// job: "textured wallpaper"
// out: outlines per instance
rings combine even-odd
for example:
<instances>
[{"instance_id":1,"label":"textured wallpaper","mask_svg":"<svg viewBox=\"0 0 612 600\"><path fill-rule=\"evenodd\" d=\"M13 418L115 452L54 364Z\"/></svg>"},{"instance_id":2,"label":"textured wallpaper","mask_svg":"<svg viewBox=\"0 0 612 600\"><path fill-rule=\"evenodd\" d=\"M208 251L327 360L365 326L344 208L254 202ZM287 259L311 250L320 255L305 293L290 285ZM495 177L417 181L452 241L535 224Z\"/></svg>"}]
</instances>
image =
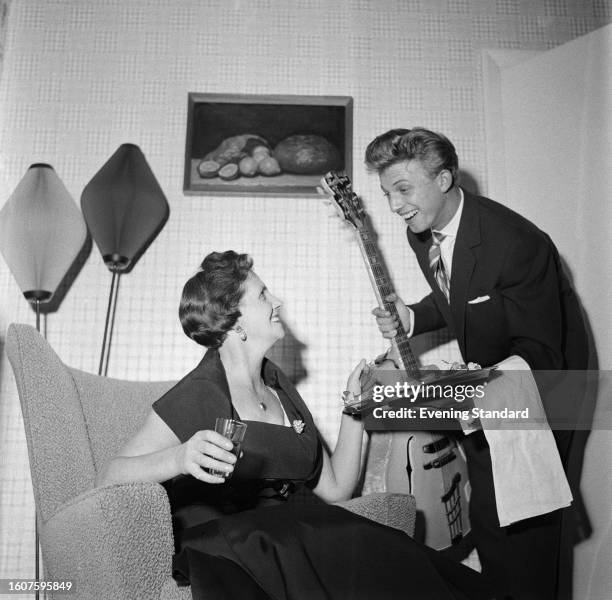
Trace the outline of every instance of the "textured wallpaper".
<instances>
[{"instance_id":1,"label":"textured wallpaper","mask_svg":"<svg viewBox=\"0 0 612 600\"><path fill-rule=\"evenodd\" d=\"M202 351L183 335L176 315L180 289L208 251L231 249L252 254L257 272L284 302L283 314L290 333L273 355L294 376L326 439L333 444L340 413L340 395L350 368L362 357L373 357L386 348L369 313L375 303L356 243L323 203L313 197L186 196L181 192L188 92L343 95L354 97L354 181L372 218L396 288L406 301L418 300L427 288L405 241L402 223L389 212L376 181L362 166L363 150L372 137L392 127L422 125L445 132L457 145L466 187L487 194L481 56L484 48L547 50L610 22L612 4L606 0L315 0L308 2L272 0L96 0L15 0L11 5L5 41L0 37L2 72L0 84L0 206L4 203L32 162L51 163L78 204L84 186L122 142L139 144L169 200L170 220L131 273L121 280L109 376L138 380L178 379L196 364ZM22 421L14 382L6 356L0 357L0 578L33 574L33 504ZM47 338L66 364L88 371L97 372L110 277L95 246L57 311L46 317ZM34 323L34 317L4 262L0 261L0 348L9 322ZM457 347L441 334L415 342L422 359L455 357ZM9 3L0 2L0 17Z\"/></svg>"},{"instance_id":2,"label":"textured wallpaper","mask_svg":"<svg viewBox=\"0 0 612 600\"><path fill-rule=\"evenodd\" d=\"M2 75L2 67L4 56L5 47L6 39L6 33L8 21L8 13L10 4L10 0L0 0L0 79Z\"/></svg>"}]
</instances>

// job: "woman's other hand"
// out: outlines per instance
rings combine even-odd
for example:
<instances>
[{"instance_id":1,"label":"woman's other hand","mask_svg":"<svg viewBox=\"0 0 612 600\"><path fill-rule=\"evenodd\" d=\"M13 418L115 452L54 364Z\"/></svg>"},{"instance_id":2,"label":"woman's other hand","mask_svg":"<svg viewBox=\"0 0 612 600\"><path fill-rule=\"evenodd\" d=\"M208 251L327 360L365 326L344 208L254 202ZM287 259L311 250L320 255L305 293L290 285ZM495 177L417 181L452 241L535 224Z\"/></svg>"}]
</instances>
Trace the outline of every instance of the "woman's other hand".
<instances>
[{"instance_id":1,"label":"woman's other hand","mask_svg":"<svg viewBox=\"0 0 612 600\"><path fill-rule=\"evenodd\" d=\"M347 382L346 390L350 392L355 395L358 395L362 393L361 378L362 373L366 367L366 359L361 359L349 376Z\"/></svg>"},{"instance_id":2,"label":"woman's other hand","mask_svg":"<svg viewBox=\"0 0 612 600\"><path fill-rule=\"evenodd\" d=\"M230 452L233 447L232 442L225 437L212 430L203 430L197 432L186 442L177 447L176 457L178 473L192 476L206 483L219 484L226 480L222 477L210 474L207 470L214 469L229 474L233 472L236 456Z\"/></svg>"},{"instance_id":3,"label":"woman's other hand","mask_svg":"<svg viewBox=\"0 0 612 600\"><path fill-rule=\"evenodd\" d=\"M374 363L378 368L382 368L388 370L391 368L398 369L402 368L402 361L396 344L392 344L386 352L376 357Z\"/></svg>"},{"instance_id":4,"label":"woman's other hand","mask_svg":"<svg viewBox=\"0 0 612 600\"><path fill-rule=\"evenodd\" d=\"M323 465L317 485L314 489L314 493L327 502L337 502L349 499L354 491L358 478L361 461L361 456L363 432L363 420L344 413L342 418L336 446L331 456L325 451L323 455ZM358 395L362 392L360 379L366 366L366 361L361 359L349 376L346 388L349 394Z\"/></svg>"}]
</instances>

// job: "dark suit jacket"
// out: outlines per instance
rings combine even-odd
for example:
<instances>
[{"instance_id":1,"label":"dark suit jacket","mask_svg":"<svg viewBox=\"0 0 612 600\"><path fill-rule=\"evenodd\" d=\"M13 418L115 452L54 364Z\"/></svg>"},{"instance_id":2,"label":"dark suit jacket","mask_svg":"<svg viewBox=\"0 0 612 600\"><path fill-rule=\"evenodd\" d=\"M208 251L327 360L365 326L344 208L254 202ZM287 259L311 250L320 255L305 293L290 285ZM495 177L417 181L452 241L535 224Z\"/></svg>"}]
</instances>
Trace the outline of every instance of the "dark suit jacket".
<instances>
[{"instance_id":1,"label":"dark suit jacket","mask_svg":"<svg viewBox=\"0 0 612 600\"><path fill-rule=\"evenodd\" d=\"M548 235L517 213L491 200L464 192L464 204L454 249L449 304L437 285L428 265L428 253L431 243L431 232L415 235L408 231L409 241L433 292L412 307L415 313L414 334L448 325L456 336L464 360L490 366L512 355L520 355L532 368L550 423L573 422L580 411L580 389L562 399L556 394L567 374L551 369L586 369L587 353L586 335L578 302L562 270L557 250ZM470 515L473 536L483 563L483 573L498 579L495 583L498 597L554 598L556 554L559 542L559 512L527 520L500 533L489 449L484 433L479 431L463 439L472 491L470 499ZM566 429L554 431L561 459L567 460L573 433ZM485 301L474 303L468 301L487 297Z\"/></svg>"},{"instance_id":2,"label":"dark suit jacket","mask_svg":"<svg viewBox=\"0 0 612 600\"><path fill-rule=\"evenodd\" d=\"M450 306L436 283L428 264L428 254L431 243L431 232L416 235L407 230L408 240L416 255L420 266L433 292L411 307L415 314L414 334L448 326L457 338L464 361L474 361L484 367L490 366L511 355L519 355L534 369L586 368L587 345L584 327L578 302L561 267L558 252L551 239L531 222L499 203L464 192L464 204L453 255L450 300ZM485 301L474 303L469 301L488 296Z\"/></svg>"}]
</instances>

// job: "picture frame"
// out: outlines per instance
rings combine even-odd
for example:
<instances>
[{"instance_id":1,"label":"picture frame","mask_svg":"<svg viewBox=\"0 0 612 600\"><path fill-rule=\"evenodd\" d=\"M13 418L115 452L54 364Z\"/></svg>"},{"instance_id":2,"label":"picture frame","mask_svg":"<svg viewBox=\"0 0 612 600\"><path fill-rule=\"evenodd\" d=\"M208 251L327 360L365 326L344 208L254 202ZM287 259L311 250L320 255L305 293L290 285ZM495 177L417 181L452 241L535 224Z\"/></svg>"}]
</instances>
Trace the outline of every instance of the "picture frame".
<instances>
[{"instance_id":1,"label":"picture frame","mask_svg":"<svg viewBox=\"0 0 612 600\"><path fill-rule=\"evenodd\" d=\"M188 99L183 190L185 194L304 196L317 195L316 188L322 176L329 170L343 171L352 177L353 98L348 96L221 94L189 92Z\"/></svg>"}]
</instances>

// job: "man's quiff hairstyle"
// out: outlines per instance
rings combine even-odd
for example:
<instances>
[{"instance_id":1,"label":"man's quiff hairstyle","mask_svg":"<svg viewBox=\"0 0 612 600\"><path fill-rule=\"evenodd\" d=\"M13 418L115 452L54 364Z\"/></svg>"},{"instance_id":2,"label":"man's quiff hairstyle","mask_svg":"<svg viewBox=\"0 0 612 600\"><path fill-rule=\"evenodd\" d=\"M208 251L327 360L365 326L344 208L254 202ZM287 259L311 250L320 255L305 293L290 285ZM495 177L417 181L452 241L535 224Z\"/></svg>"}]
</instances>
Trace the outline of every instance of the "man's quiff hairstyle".
<instances>
[{"instance_id":1,"label":"man's quiff hairstyle","mask_svg":"<svg viewBox=\"0 0 612 600\"><path fill-rule=\"evenodd\" d=\"M419 127L409 129L392 129L378 136L367 146L365 154L365 162L368 169L379 174L392 165L404 161L418 160L432 179L445 169L450 171L454 182L456 182L458 170L458 158L454 145L444 135Z\"/></svg>"},{"instance_id":2,"label":"man's quiff hairstyle","mask_svg":"<svg viewBox=\"0 0 612 600\"><path fill-rule=\"evenodd\" d=\"M204 258L199 271L186 282L183 290L179 308L179 317L185 334L199 344L209 348L219 348L226 339L228 331L233 328L241 314L238 306L244 294L244 284L253 265L252 259L246 254L239 254L233 251L213 252Z\"/></svg>"}]
</instances>

